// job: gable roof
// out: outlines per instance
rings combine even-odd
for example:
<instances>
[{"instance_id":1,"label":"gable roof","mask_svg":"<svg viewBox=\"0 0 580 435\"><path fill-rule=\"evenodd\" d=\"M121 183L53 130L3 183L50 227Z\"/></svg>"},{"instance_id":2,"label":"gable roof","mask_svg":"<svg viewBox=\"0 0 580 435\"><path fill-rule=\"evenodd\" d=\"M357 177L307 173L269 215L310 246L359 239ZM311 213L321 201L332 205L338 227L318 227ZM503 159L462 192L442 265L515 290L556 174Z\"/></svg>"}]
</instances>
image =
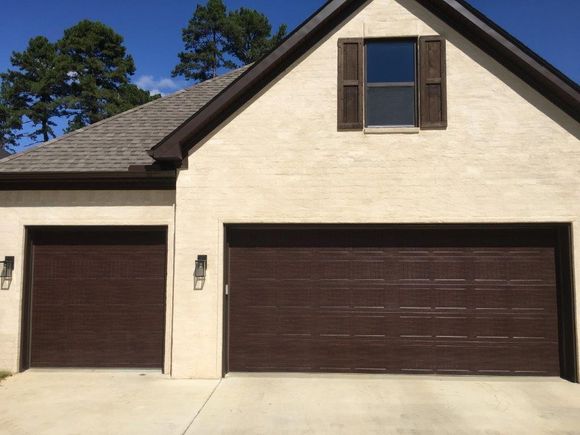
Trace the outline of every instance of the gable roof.
<instances>
[{"instance_id":1,"label":"gable roof","mask_svg":"<svg viewBox=\"0 0 580 435\"><path fill-rule=\"evenodd\" d=\"M11 154L2 147L0 145L0 159L2 159L11 155Z\"/></svg>"},{"instance_id":2,"label":"gable roof","mask_svg":"<svg viewBox=\"0 0 580 435\"><path fill-rule=\"evenodd\" d=\"M147 154L148 150L180 125L193 113L197 111L244 72L248 68L244 67L186 89L148 103L42 144L27 151L10 155L0 160L0 174L5 173L77 173L84 172L94 173L127 172L131 166L144 166L153 164L154 160Z\"/></svg>"},{"instance_id":3,"label":"gable roof","mask_svg":"<svg viewBox=\"0 0 580 435\"><path fill-rule=\"evenodd\" d=\"M289 66L358 9L366 4L367 0L330 0L284 40L279 46L231 84L204 107L189 118L178 128L153 147L148 153L158 162L169 162L178 166L191 148L273 80ZM580 89L578 85L519 41L468 4L463 0L414 0L495 59L575 119L580 122Z\"/></svg>"},{"instance_id":4,"label":"gable roof","mask_svg":"<svg viewBox=\"0 0 580 435\"><path fill-rule=\"evenodd\" d=\"M329 0L280 44L275 50L256 63L136 108L43 144L28 151L0 159L0 189L39 188L175 188L176 169L191 148L271 82L288 67L345 20L366 4L368 0ZM520 42L462 0L414 0L491 56L575 119L580 122L580 89L578 85Z\"/></svg>"}]
</instances>

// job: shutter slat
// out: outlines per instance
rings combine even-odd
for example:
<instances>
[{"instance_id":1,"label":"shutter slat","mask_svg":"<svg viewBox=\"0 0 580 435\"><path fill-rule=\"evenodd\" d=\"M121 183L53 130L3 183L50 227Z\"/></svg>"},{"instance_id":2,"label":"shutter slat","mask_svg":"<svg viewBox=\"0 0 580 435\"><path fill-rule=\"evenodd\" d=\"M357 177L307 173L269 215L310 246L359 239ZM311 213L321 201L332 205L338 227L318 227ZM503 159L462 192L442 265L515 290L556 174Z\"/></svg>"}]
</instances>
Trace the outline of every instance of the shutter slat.
<instances>
[{"instance_id":1,"label":"shutter slat","mask_svg":"<svg viewBox=\"0 0 580 435\"><path fill-rule=\"evenodd\" d=\"M364 81L363 58L363 38L344 38L338 40L338 130L362 130L363 126L363 103Z\"/></svg>"},{"instance_id":2,"label":"shutter slat","mask_svg":"<svg viewBox=\"0 0 580 435\"><path fill-rule=\"evenodd\" d=\"M446 69L445 40L440 36L424 36L419 38L420 86L420 127L423 129L443 129L447 127Z\"/></svg>"}]
</instances>

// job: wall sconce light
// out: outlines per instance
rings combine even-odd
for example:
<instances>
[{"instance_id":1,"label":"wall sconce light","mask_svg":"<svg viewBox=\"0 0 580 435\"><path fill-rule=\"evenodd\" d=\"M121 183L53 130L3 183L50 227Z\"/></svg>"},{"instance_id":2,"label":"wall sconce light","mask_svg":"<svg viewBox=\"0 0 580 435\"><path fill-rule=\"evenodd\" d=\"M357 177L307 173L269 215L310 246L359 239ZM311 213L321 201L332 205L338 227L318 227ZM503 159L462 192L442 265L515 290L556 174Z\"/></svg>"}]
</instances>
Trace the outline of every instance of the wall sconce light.
<instances>
[{"instance_id":1,"label":"wall sconce light","mask_svg":"<svg viewBox=\"0 0 580 435\"><path fill-rule=\"evenodd\" d=\"M205 279L206 275L207 263L207 255L198 255L197 259L195 262L194 277L200 279Z\"/></svg>"},{"instance_id":2,"label":"wall sconce light","mask_svg":"<svg viewBox=\"0 0 580 435\"><path fill-rule=\"evenodd\" d=\"M14 268L14 256L6 256L4 260L5 261L0 261L3 265L3 266L0 273L0 278L7 279L11 279Z\"/></svg>"},{"instance_id":3,"label":"wall sconce light","mask_svg":"<svg viewBox=\"0 0 580 435\"><path fill-rule=\"evenodd\" d=\"M195 260L194 275L194 290L203 290L204 285L206 276L207 264L207 255L198 255L196 262Z\"/></svg>"}]
</instances>

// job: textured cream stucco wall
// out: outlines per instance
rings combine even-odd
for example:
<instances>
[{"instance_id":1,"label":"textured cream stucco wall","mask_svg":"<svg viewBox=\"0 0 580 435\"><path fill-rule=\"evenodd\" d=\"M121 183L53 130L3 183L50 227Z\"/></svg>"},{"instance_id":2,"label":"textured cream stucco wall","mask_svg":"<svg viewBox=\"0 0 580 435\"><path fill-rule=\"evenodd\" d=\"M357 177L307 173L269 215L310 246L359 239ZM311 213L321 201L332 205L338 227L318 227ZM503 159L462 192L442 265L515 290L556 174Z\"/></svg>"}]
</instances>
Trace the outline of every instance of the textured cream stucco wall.
<instances>
[{"instance_id":1,"label":"textured cream stucco wall","mask_svg":"<svg viewBox=\"0 0 580 435\"><path fill-rule=\"evenodd\" d=\"M220 377L222 369L223 297L223 224L228 223L376 223L574 222L576 247L580 246L580 126L508 71L411 0L374 0L293 66L287 72L191 152L187 167L180 172L177 185L175 297L175 327L173 341L173 375L179 377ZM361 132L336 132L337 69L337 38L342 37L412 36L439 33L447 38L448 98L449 129L442 131L422 131L417 134L365 135ZM193 261L198 254L209 254L208 277L203 291L193 290ZM576 248L576 269L580 271L580 251Z\"/></svg>"},{"instance_id":2,"label":"textured cream stucco wall","mask_svg":"<svg viewBox=\"0 0 580 435\"><path fill-rule=\"evenodd\" d=\"M171 337L173 273L173 240L175 192L171 191L22 191L0 192L0 259L9 254L15 256L15 265L14 276L9 288L0 291L0 370L18 371L19 357L25 246L26 226L83 226L96 225L129 226L158 225L168 227L168 269L165 368L169 371L171 354L170 349Z\"/></svg>"}]
</instances>

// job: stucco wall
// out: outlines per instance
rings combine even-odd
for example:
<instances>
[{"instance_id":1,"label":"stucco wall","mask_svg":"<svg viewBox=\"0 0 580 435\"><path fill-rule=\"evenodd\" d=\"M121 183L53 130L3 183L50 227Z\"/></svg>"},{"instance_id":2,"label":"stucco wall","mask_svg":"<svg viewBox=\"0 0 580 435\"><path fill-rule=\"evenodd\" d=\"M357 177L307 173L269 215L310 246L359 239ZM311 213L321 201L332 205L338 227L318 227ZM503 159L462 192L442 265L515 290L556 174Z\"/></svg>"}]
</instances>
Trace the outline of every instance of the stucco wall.
<instances>
[{"instance_id":1,"label":"stucco wall","mask_svg":"<svg viewBox=\"0 0 580 435\"><path fill-rule=\"evenodd\" d=\"M23 287L25 240L26 226L44 225L67 226L110 225L124 226L129 225L159 225L168 227L168 248L167 317L165 363L166 370L169 370L171 354L170 349L173 277L171 272L173 265L173 238L175 193L171 191L19 191L15 192L0 192L0 259L9 254L15 256L15 265L14 276L9 288L0 291L0 370L17 371L19 366L21 315Z\"/></svg>"},{"instance_id":2,"label":"stucco wall","mask_svg":"<svg viewBox=\"0 0 580 435\"><path fill-rule=\"evenodd\" d=\"M501 66L410 0L375 0L303 58L191 153L187 167L178 174L176 223L175 316L173 375L180 377L220 377L222 368L223 286L223 223L373 223L574 222L576 246L580 246L580 160L579 125ZM422 131L417 134L365 135L361 132L336 132L337 69L337 41L338 37L385 36L411 36L442 33L447 39L448 129L444 131ZM192 275L194 259L199 254L209 254L208 276L204 290L194 292ZM580 251L576 249L576 268L580 271Z\"/></svg>"}]
</instances>

